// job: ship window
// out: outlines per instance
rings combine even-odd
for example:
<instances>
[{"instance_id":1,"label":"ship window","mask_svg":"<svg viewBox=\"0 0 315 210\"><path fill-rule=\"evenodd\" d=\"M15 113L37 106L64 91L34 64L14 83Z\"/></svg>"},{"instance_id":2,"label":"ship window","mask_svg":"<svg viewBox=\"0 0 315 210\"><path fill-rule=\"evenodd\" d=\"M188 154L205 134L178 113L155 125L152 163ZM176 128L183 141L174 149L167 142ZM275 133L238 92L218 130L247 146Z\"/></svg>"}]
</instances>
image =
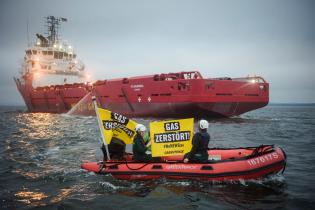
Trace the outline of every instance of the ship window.
<instances>
[{"instance_id":1,"label":"ship window","mask_svg":"<svg viewBox=\"0 0 315 210\"><path fill-rule=\"evenodd\" d=\"M47 51L42 51L43 56L44 55L47 55Z\"/></svg>"},{"instance_id":2,"label":"ship window","mask_svg":"<svg viewBox=\"0 0 315 210\"><path fill-rule=\"evenodd\" d=\"M53 51L48 51L47 54L49 55L53 55Z\"/></svg>"},{"instance_id":3,"label":"ship window","mask_svg":"<svg viewBox=\"0 0 315 210\"><path fill-rule=\"evenodd\" d=\"M27 55L31 55L31 50L27 50L26 53Z\"/></svg>"},{"instance_id":4,"label":"ship window","mask_svg":"<svg viewBox=\"0 0 315 210\"><path fill-rule=\"evenodd\" d=\"M73 58L76 58L76 54L73 54Z\"/></svg>"},{"instance_id":5,"label":"ship window","mask_svg":"<svg viewBox=\"0 0 315 210\"><path fill-rule=\"evenodd\" d=\"M64 51L63 56L67 58L68 57L68 53L65 52Z\"/></svg>"},{"instance_id":6,"label":"ship window","mask_svg":"<svg viewBox=\"0 0 315 210\"><path fill-rule=\"evenodd\" d=\"M36 50L32 50L33 54L36 55L37 53L37 51Z\"/></svg>"},{"instance_id":7,"label":"ship window","mask_svg":"<svg viewBox=\"0 0 315 210\"><path fill-rule=\"evenodd\" d=\"M63 57L63 52L59 52L55 51L54 54L54 58L57 59L62 59Z\"/></svg>"}]
</instances>

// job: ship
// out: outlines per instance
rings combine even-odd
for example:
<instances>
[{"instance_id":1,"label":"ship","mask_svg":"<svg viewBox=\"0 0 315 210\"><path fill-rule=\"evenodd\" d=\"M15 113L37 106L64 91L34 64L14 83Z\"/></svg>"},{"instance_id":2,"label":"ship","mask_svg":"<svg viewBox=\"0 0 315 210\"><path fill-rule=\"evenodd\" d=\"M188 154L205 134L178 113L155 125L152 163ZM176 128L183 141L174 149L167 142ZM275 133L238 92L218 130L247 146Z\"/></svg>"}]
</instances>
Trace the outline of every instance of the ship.
<instances>
[{"instance_id":1,"label":"ship","mask_svg":"<svg viewBox=\"0 0 315 210\"><path fill-rule=\"evenodd\" d=\"M57 18L49 15L46 19L47 27L47 36L36 34L37 38L35 43L27 48L25 52L24 61L19 77L14 78L17 88L22 96L29 112L64 113L83 115L95 115L91 97L95 96L100 107L131 117L143 117L171 118L194 117L198 118L229 117L238 116L244 113L264 107L269 103L269 84L262 76L249 76L237 78L223 77L218 78L204 77L198 70L153 74L149 75L100 80L89 82L89 76L86 72L84 63L78 59L73 47L60 39L58 30L61 23L66 22L67 18ZM43 79L49 76L59 77L59 83L43 84ZM75 77L74 83L69 81Z\"/></svg>"}]
</instances>

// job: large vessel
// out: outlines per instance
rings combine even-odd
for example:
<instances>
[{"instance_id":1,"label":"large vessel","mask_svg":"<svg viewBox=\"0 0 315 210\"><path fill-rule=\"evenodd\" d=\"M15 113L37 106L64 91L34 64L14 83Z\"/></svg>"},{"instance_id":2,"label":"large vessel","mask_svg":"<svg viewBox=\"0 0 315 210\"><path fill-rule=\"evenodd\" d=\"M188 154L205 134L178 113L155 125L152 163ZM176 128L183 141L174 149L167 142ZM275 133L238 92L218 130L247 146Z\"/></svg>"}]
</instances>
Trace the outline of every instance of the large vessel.
<instances>
[{"instance_id":1,"label":"large vessel","mask_svg":"<svg viewBox=\"0 0 315 210\"><path fill-rule=\"evenodd\" d=\"M48 32L46 37L37 33L37 42L27 49L20 77L14 79L29 111L35 112L65 113L70 111L74 114L91 115L95 114L91 100L91 96L96 96L99 106L106 109L131 117L228 117L235 116L266 106L269 101L269 85L262 77L258 76L239 78L205 78L197 71L158 74L143 76L105 80L101 80L91 83L86 80L88 76L85 72L83 63L78 60L72 46L61 41L58 35L58 30L60 23L66 21L66 18L47 17ZM50 76L59 77L54 83L44 84L44 80ZM69 82L75 78L77 82Z\"/></svg>"}]
</instances>

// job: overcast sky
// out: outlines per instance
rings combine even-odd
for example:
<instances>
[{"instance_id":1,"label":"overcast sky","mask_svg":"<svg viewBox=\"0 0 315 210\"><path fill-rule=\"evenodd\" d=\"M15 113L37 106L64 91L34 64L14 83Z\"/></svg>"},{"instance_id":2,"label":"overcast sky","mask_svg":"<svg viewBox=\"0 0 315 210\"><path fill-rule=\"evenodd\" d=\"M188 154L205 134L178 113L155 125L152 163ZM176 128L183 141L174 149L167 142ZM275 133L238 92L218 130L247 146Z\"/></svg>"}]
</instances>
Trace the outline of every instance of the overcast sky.
<instances>
[{"instance_id":1,"label":"overcast sky","mask_svg":"<svg viewBox=\"0 0 315 210\"><path fill-rule=\"evenodd\" d=\"M106 79L148 74L173 72L187 70L199 70L204 77L241 77L254 74L263 76L270 84L270 102L291 102L300 103L315 102L315 1L299 0L220 0L216 1L206 0L117 0L113 1L39 0L0 0L0 104L25 104L16 88L12 77L18 75L19 65L23 58L25 49L27 45L27 21L28 19L30 38L34 41L36 33L41 33L45 31L43 17L50 15L68 18L68 22L63 24L61 30L62 38L69 41L75 48L78 55L83 61L94 79Z\"/></svg>"}]
</instances>

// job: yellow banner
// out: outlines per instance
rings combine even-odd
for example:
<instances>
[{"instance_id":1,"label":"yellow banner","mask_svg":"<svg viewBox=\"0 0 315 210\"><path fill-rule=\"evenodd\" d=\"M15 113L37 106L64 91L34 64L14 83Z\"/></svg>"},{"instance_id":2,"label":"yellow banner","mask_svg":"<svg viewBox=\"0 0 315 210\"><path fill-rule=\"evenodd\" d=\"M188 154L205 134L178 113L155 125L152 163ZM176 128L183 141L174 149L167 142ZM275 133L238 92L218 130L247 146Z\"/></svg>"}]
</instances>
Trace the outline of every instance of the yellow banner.
<instances>
[{"instance_id":1,"label":"yellow banner","mask_svg":"<svg viewBox=\"0 0 315 210\"><path fill-rule=\"evenodd\" d=\"M137 124L136 122L131 120L124 116L104 109L98 108L98 111L105 139L107 144L109 144L112 138L113 137L117 138L121 140L127 144L132 144L135 133L136 135L135 127Z\"/></svg>"},{"instance_id":2,"label":"yellow banner","mask_svg":"<svg viewBox=\"0 0 315 210\"><path fill-rule=\"evenodd\" d=\"M192 142L194 122L193 117L188 119L174 120L155 122L150 122L150 132L152 155L153 157L166 156L182 155L190 151L192 147Z\"/></svg>"}]
</instances>

